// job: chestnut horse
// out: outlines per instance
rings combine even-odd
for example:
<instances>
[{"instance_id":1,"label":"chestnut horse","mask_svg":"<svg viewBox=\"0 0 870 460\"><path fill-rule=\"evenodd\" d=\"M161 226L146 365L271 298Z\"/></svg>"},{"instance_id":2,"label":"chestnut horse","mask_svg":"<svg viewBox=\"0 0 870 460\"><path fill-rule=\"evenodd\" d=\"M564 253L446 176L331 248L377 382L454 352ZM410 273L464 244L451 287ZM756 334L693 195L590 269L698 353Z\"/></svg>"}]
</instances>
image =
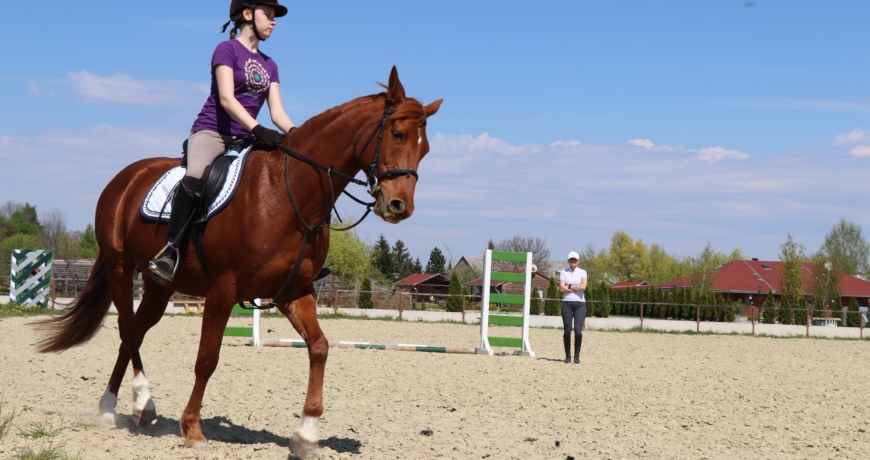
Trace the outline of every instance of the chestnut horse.
<instances>
[{"instance_id":1,"label":"chestnut horse","mask_svg":"<svg viewBox=\"0 0 870 460\"><path fill-rule=\"evenodd\" d=\"M297 271L276 306L308 344L309 379L301 424L295 431L290 445L301 458L318 444L318 420L323 411L322 386L329 344L317 321L313 280L323 266L329 247L329 227L320 227L305 239L306 229L329 218L334 201L358 172L364 171L372 185L376 214L389 223L397 223L413 215L417 166L429 149L425 120L437 112L442 99L425 106L406 95L394 66L384 93L358 98L314 117L295 130L289 148L304 153L310 162L287 158L281 149L253 151L249 156L238 191L226 208L211 218L201 246L207 270L203 270L190 243L182 250L175 280L163 286L144 275L144 292L138 311L133 310L133 277L136 269L149 275L148 262L164 246L166 226L142 219L139 209L148 190L168 169L179 165L179 159L157 158L141 160L123 169L105 188L96 206L95 229L100 251L86 286L65 315L39 323L49 329L49 334L39 345L39 352L58 352L85 343L97 333L112 302L116 306L121 344L114 369L98 406L105 419L114 421L117 396L128 362L133 363L134 422L148 427L157 417L139 350L146 332L161 319L173 292L205 297L200 343L195 367L195 384L180 422L185 447L203 448L208 445L200 425L200 410L207 382L217 366L222 339L233 305L256 298L274 298L296 267ZM331 174L313 163L335 168ZM382 137L377 143L370 141L379 130ZM301 250L305 256L296 264Z\"/></svg>"}]
</instances>

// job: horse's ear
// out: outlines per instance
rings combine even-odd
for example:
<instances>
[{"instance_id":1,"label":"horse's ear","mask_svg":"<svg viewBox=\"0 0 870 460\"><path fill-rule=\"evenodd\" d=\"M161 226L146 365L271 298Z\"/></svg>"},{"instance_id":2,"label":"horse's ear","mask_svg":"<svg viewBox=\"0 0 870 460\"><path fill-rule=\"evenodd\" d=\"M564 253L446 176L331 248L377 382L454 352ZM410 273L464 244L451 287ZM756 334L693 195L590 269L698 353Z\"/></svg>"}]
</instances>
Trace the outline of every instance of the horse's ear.
<instances>
[{"instance_id":1,"label":"horse's ear","mask_svg":"<svg viewBox=\"0 0 870 460\"><path fill-rule=\"evenodd\" d=\"M404 88L401 82L400 82L396 66L393 65L389 79L387 95L389 100L397 104L402 102L406 97Z\"/></svg>"},{"instance_id":2,"label":"horse's ear","mask_svg":"<svg viewBox=\"0 0 870 460\"><path fill-rule=\"evenodd\" d=\"M427 118L435 114L439 109L444 99L439 99L427 105L423 108L425 115Z\"/></svg>"}]
</instances>

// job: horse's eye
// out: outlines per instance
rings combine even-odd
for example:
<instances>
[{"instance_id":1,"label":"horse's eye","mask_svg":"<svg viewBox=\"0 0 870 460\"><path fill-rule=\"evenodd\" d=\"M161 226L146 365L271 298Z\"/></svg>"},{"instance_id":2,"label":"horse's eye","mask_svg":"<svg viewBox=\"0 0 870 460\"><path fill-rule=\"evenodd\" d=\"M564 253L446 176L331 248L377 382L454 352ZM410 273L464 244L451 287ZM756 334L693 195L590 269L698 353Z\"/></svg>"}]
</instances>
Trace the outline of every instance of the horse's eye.
<instances>
[{"instance_id":1,"label":"horse's eye","mask_svg":"<svg viewBox=\"0 0 870 460\"><path fill-rule=\"evenodd\" d=\"M401 131L395 130L397 131L392 131L392 135L395 140L401 142L403 141L404 137L403 132Z\"/></svg>"}]
</instances>

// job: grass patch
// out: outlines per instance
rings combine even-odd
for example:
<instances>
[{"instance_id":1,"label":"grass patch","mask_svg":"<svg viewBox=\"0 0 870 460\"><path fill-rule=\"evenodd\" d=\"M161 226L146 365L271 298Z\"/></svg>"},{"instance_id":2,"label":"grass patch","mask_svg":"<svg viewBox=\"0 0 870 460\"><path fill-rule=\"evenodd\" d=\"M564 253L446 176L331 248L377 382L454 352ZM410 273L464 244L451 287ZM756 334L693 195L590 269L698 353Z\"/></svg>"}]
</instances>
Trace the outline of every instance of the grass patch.
<instances>
[{"instance_id":1,"label":"grass patch","mask_svg":"<svg viewBox=\"0 0 870 460\"><path fill-rule=\"evenodd\" d=\"M32 439L38 439L46 437L52 437L56 436L62 432L64 427L64 422L62 417L60 423L60 427L54 429L47 419L43 423L33 422L24 428L18 427L19 432L19 436Z\"/></svg>"},{"instance_id":2,"label":"grass patch","mask_svg":"<svg viewBox=\"0 0 870 460\"><path fill-rule=\"evenodd\" d=\"M50 442L48 444L40 446L35 449L32 447L27 447L16 449L11 459L18 460L80 460L83 458L80 453L73 456L66 451L62 444L56 445Z\"/></svg>"},{"instance_id":3,"label":"grass patch","mask_svg":"<svg viewBox=\"0 0 870 460\"><path fill-rule=\"evenodd\" d=\"M344 313L338 312L340 313L332 313L318 314L318 319L348 319L363 320L374 321L397 322L401 322L406 321L397 317L387 316L377 316L379 317L365 315L359 316L351 315Z\"/></svg>"},{"instance_id":4,"label":"grass patch","mask_svg":"<svg viewBox=\"0 0 870 460\"><path fill-rule=\"evenodd\" d=\"M7 433L9 429L12 425L15 415L16 415L14 411L10 414L6 415L3 415L3 405L0 401L0 439L2 439Z\"/></svg>"},{"instance_id":5,"label":"grass patch","mask_svg":"<svg viewBox=\"0 0 870 460\"><path fill-rule=\"evenodd\" d=\"M4 305L0 305L0 317L5 316L11 317L20 316L31 316L53 314L57 314L59 312L46 308L30 307L14 302L10 302Z\"/></svg>"}]
</instances>

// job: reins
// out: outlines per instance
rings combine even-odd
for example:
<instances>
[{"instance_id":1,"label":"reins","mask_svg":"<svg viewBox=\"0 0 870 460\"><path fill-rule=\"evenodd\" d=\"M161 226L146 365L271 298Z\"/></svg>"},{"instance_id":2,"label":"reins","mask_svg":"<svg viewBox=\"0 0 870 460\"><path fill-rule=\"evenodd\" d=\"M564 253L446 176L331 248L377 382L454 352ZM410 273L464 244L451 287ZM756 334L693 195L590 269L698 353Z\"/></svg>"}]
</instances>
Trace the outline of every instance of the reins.
<instances>
[{"instance_id":1,"label":"reins","mask_svg":"<svg viewBox=\"0 0 870 460\"><path fill-rule=\"evenodd\" d=\"M360 159L376 134L378 138L371 166L365 182L350 176L336 171L332 165L328 167L308 158L301 154L281 145L276 146L285 154L285 162L284 174L286 191L298 220L306 228L299 254L292 270L277 294L270 303L264 306L257 306L252 303L251 308L240 302L241 307L247 309L269 309L277 307L278 302L285 296L300 268L304 257L309 238L326 227L338 231L347 231L359 225L371 212L377 201L365 202L357 198L345 190L342 192L358 203L366 207L366 211L360 219L351 226L340 228L334 228L329 225L336 200L333 182L333 176L337 176L351 183L366 187L366 192L374 197L377 193L381 193L379 183L381 179L392 175L403 174L419 179L417 172L409 169L394 169L380 173L380 150L386 125L389 115L395 113L392 109L392 104L387 102L383 116L370 137L360 152ZM325 219L314 225L308 225L297 204L290 187L289 161L291 157L326 172L331 195ZM289 146L292 135L292 130L286 144Z\"/></svg>"}]
</instances>

